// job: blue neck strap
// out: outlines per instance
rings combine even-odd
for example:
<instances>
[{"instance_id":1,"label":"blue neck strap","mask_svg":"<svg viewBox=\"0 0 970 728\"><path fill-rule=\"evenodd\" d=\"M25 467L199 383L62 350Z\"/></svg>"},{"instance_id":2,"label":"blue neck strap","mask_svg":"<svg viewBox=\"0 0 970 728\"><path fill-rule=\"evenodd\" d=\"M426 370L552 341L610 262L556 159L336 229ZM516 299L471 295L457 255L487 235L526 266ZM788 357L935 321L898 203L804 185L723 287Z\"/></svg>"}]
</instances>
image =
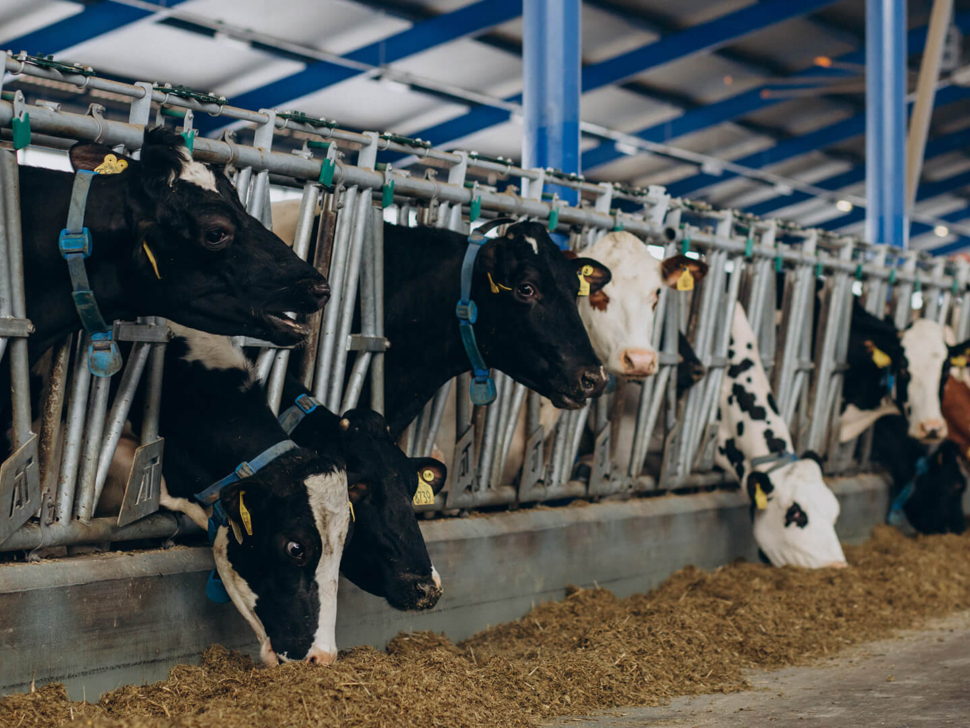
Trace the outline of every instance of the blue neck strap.
<instances>
[{"instance_id":1,"label":"blue neck strap","mask_svg":"<svg viewBox=\"0 0 970 728\"><path fill-rule=\"evenodd\" d=\"M250 461L244 461L237 466L233 472L208 487L194 496L197 501L205 506L216 506L222 488L226 486L252 476L261 469L285 453L298 447L292 440L285 440L275 444L261 453L255 458ZM220 513L219 518L225 518L224 513ZM214 517L217 510L222 511L214 507ZM218 525L226 525L225 522Z\"/></svg>"},{"instance_id":2,"label":"blue neck strap","mask_svg":"<svg viewBox=\"0 0 970 728\"><path fill-rule=\"evenodd\" d=\"M285 433L290 435L303 420L307 415L323 405L310 395L303 393L296 398L291 406L278 416L278 420Z\"/></svg>"},{"instance_id":3,"label":"blue neck strap","mask_svg":"<svg viewBox=\"0 0 970 728\"><path fill-rule=\"evenodd\" d=\"M66 227L61 231L58 241L59 251L67 263L73 291L72 296L76 310L84 328L89 334L92 342L88 349L88 365L92 375L100 377L109 377L121 370L122 360L119 348L113 338L112 328L104 319L99 309L86 272L85 260L92 253L92 239L89 229L83 226L89 189L96 172L81 169L75 176Z\"/></svg>"},{"instance_id":4,"label":"blue neck strap","mask_svg":"<svg viewBox=\"0 0 970 728\"><path fill-rule=\"evenodd\" d=\"M929 466L929 456L922 456L917 461L915 465L915 472L912 478L903 488L892 502L887 518L887 523L897 527L903 524L905 520L905 514L904 507L915 491L917 480L928 472Z\"/></svg>"},{"instance_id":5,"label":"blue neck strap","mask_svg":"<svg viewBox=\"0 0 970 728\"><path fill-rule=\"evenodd\" d=\"M784 451L761 456L752 459L751 466L753 470L762 465L770 463L773 464L767 470L762 472L770 473L784 466L797 461L798 457L794 453L787 451Z\"/></svg>"},{"instance_id":6,"label":"blue neck strap","mask_svg":"<svg viewBox=\"0 0 970 728\"><path fill-rule=\"evenodd\" d=\"M470 234L467 239L468 244L462 264L460 282L460 299L456 306L456 311L462 343L472 368L472 380L470 390L471 401L477 405L488 405L496 399L496 390L494 381L478 347L473 326L477 319L477 308L471 297L471 292L476 258L481 248L487 241L485 233L498 226L514 222L507 218L497 218L486 223Z\"/></svg>"}]
</instances>

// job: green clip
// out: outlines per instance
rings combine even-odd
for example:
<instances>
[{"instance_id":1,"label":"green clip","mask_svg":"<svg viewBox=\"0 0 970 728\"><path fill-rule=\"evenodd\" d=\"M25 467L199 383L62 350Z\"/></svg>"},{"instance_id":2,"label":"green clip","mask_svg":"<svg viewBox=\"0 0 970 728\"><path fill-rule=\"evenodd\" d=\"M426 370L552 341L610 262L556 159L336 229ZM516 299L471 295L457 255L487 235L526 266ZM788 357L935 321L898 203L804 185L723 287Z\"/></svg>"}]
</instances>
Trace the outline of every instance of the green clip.
<instances>
[{"instance_id":1,"label":"green clip","mask_svg":"<svg viewBox=\"0 0 970 728\"><path fill-rule=\"evenodd\" d=\"M194 141L196 137L197 133L195 129L191 129L184 132L181 135L185 143L185 147L189 150L190 157L194 149Z\"/></svg>"},{"instance_id":2,"label":"green clip","mask_svg":"<svg viewBox=\"0 0 970 728\"><path fill-rule=\"evenodd\" d=\"M917 277L914 281L914 292L920 292L921 290L922 284L921 280Z\"/></svg>"},{"instance_id":3,"label":"green clip","mask_svg":"<svg viewBox=\"0 0 970 728\"><path fill-rule=\"evenodd\" d=\"M558 225L559 214L559 210L557 207L553 207L550 211L548 223L548 232L554 232Z\"/></svg>"},{"instance_id":4,"label":"green clip","mask_svg":"<svg viewBox=\"0 0 970 728\"><path fill-rule=\"evenodd\" d=\"M744 254L745 258L752 258L753 254L753 247L754 243L753 236L749 235L746 241L745 246Z\"/></svg>"},{"instance_id":5,"label":"green clip","mask_svg":"<svg viewBox=\"0 0 970 728\"><path fill-rule=\"evenodd\" d=\"M481 210L481 196L477 195L471 201L469 211L469 222L473 222L480 218Z\"/></svg>"},{"instance_id":6,"label":"green clip","mask_svg":"<svg viewBox=\"0 0 970 728\"><path fill-rule=\"evenodd\" d=\"M691 238L689 232L683 224L681 227L685 232L684 237L681 244L681 254L685 255L689 252L690 248Z\"/></svg>"},{"instance_id":7,"label":"green clip","mask_svg":"<svg viewBox=\"0 0 970 728\"><path fill-rule=\"evenodd\" d=\"M21 118L12 118L11 123L14 150L19 150L28 146L31 141L31 137L30 118L29 113L24 112Z\"/></svg>"},{"instance_id":8,"label":"green clip","mask_svg":"<svg viewBox=\"0 0 970 728\"><path fill-rule=\"evenodd\" d=\"M955 277L954 278L951 285L951 292L953 296L958 295L958 283Z\"/></svg>"},{"instance_id":9,"label":"green clip","mask_svg":"<svg viewBox=\"0 0 970 728\"><path fill-rule=\"evenodd\" d=\"M328 188L332 186L335 170L335 160L328 158L324 158L321 163L321 167L318 180L321 184Z\"/></svg>"},{"instance_id":10,"label":"green clip","mask_svg":"<svg viewBox=\"0 0 970 728\"><path fill-rule=\"evenodd\" d=\"M775 260L775 269L776 273L781 273L783 270L783 260L781 255L776 255Z\"/></svg>"},{"instance_id":11,"label":"green clip","mask_svg":"<svg viewBox=\"0 0 970 728\"><path fill-rule=\"evenodd\" d=\"M623 225L621 224L615 224L612 229L613 232L616 232L623 231Z\"/></svg>"},{"instance_id":12,"label":"green clip","mask_svg":"<svg viewBox=\"0 0 970 728\"><path fill-rule=\"evenodd\" d=\"M891 269L888 280L888 284L891 285L895 285L896 281L896 269Z\"/></svg>"},{"instance_id":13,"label":"green clip","mask_svg":"<svg viewBox=\"0 0 970 728\"><path fill-rule=\"evenodd\" d=\"M390 207L393 203L394 193L394 180L390 179L383 187L382 204L382 208Z\"/></svg>"},{"instance_id":14,"label":"green clip","mask_svg":"<svg viewBox=\"0 0 970 728\"><path fill-rule=\"evenodd\" d=\"M856 269L855 276L857 280L862 280L863 276L863 268L862 263L858 264Z\"/></svg>"},{"instance_id":15,"label":"green clip","mask_svg":"<svg viewBox=\"0 0 970 728\"><path fill-rule=\"evenodd\" d=\"M815 269L815 273L816 277L822 277L824 272L823 262L819 259L816 264Z\"/></svg>"}]
</instances>

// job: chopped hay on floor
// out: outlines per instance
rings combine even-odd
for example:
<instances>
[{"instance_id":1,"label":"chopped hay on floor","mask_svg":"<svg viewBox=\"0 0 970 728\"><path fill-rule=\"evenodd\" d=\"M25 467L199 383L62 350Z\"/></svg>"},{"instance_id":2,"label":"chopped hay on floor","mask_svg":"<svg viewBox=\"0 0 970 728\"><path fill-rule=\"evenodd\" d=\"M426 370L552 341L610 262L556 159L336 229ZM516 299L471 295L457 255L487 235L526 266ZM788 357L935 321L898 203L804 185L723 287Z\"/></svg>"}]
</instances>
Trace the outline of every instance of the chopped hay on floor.
<instances>
[{"instance_id":1,"label":"chopped hay on floor","mask_svg":"<svg viewBox=\"0 0 970 728\"><path fill-rule=\"evenodd\" d=\"M249 659L215 645L205 652L201 666L175 666L167 680L143 687L127 686L105 694L97 706L68 701L62 686L49 685L32 694L0 698L0 725L21 728L61 725L125 728L347 725L355 728L536 726L541 720L614 707L658 704L678 695L742 690L745 669L781 667L832 654L848 645L884 637L932 617L970 608L970 536L939 536L910 539L882 526L864 546L846 547L849 569L812 571L737 562L708 574L692 566L675 573L653 592L621 599L602 589L571 589L563 601L543 604L518 621L493 628L457 645L439 635L427 632L398 635L382 653L365 647L350 650L331 669L291 663L272 670L256 668Z\"/></svg>"}]
</instances>

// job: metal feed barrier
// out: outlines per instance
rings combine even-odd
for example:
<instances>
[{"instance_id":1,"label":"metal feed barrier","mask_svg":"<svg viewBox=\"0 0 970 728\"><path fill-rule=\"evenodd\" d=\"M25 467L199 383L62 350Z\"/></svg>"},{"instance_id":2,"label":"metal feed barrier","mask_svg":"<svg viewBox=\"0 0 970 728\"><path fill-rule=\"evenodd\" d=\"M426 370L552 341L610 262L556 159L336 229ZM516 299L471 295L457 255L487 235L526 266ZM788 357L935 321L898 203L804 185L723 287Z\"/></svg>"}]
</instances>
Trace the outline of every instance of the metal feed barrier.
<instances>
[{"instance_id":1,"label":"metal feed barrier","mask_svg":"<svg viewBox=\"0 0 970 728\"><path fill-rule=\"evenodd\" d=\"M453 511L502 504L597 497L724 483L724 475L713 470L719 391L724 376L734 301L741 300L749 314L782 413L799 449L827 454L827 473L868 468L871 432L861 442L838 444L840 404L853 288L861 287L868 310L877 313L891 292L898 325L921 315L952 326L958 340L970 338L968 266L669 197L662 187L635 189L540 169L523 169L506 160L466 152L445 152L399 135L343 131L335 123L298 113L232 108L223 98L144 83L130 85L98 78L89 68L61 65L49 59L7 56L7 83L20 75L94 89L128 100L128 121L106 119L102 108L93 104L86 114L69 113L54 103L25 100L22 89L2 91L0 131L13 150L31 145L64 149L76 140L97 140L136 155L146 126L174 122L197 160L227 165L246 208L271 228L270 180L303 190L293 249L328 276L334 295L324 312L310 317L311 337L298 351L241 338L238 344L257 348L256 365L271 408L279 411L285 371L295 373L329 409L343 411L359 404L368 377L371 406L384 411L383 219L469 233L470 224L486 215L525 217L547 222L548 229L568 235L571 248L581 250L610 230L625 230L665 247L667 253L703 254L711 270L691 293L663 288L657 307L653 344L660 354L658 374L628 387L640 387L632 434L613 415L620 391L601 397L583 409L560 416L553 433L543 432L539 395L496 372L496 401L487 406L472 406L468 374L444 385L401 439L409 455L430 455L452 390L456 393L454 458L448 487L419 512ZM20 234L17 151L0 150L0 356L7 355L12 373L12 452L0 469L0 551L170 537L194 528L185 517L158 511L163 442L157 434L165 344L171 335L164 320L114 322L115 340L134 342L110 403L111 379L93 376L84 362L90 337L77 333L53 347L39 413L31 413L26 339L32 331L24 301L23 253ZM138 386L146 388L144 427L118 515L98 516L98 503ZM686 333L708 372L681 401L676 400L677 330ZM255 125L253 145L238 143L232 131L218 139L196 137L193 115L205 113ZM524 463L515 483L501 482L517 425L524 407L526 434ZM427 166L423 177L378 162L381 151L404 152ZM593 443L591 464L580 479L574 466L587 428ZM579 192L580 205L568 205L549 189L550 184ZM281 135L304 141L290 154L273 150ZM821 280L820 314L816 331L812 326L817 280ZM781 311L776 312L777 274L784 271ZM522 194L512 187L499 192L497 181L521 180ZM616 453L620 435L631 435L629 452ZM360 331L353 331L355 307L360 304ZM914 292L923 305L913 310Z\"/></svg>"}]
</instances>

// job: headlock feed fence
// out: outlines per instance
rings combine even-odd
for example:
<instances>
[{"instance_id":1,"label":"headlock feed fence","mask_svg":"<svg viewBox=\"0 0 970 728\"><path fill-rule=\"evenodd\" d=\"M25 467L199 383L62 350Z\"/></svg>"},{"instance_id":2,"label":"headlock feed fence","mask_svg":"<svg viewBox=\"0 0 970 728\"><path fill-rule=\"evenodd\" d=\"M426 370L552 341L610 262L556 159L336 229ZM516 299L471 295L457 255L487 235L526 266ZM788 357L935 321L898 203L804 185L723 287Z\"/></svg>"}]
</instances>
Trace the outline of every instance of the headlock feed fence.
<instances>
[{"instance_id":1,"label":"headlock feed fence","mask_svg":"<svg viewBox=\"0 0 970 728\"><path fill-rule=\"evenodd\" d=\"M274 413L281 408L284 375L289 368L329 410L341 411L360 405L384 411L384 221L449 229L467 235L473 222L495 216L540 220L579 251L612 230L625 230L671 254L704 255L710 271L691 292L661 288L652 343L659 355L656 374L605 394L579 410L562 413L550 434L543 431L540 396L499 372L493 372L498 396L487 406L471 405L468 373L444 385L402 436L401 445L411 455L431 455L452 393L455 401L454 443L437 443L455 451L447 488L416 510L431 512L568 498L588 498L719 484L726 476L714 469L719 391L725 373L734 303L740 300L748 314L781 414L791 429L797 450L823 453L830 476L868 468L871 431L851 443L839 444L838 425L853 295L862 293L867 310L877 314L891 295L897 326L921 316L952 326L957 340L970 338L968 266L778 222L669 197L662 187L633 189L460 151L446 152L398 135L341 130L335 123L294 112L235 109L222 98L148 83L127 84L102 79L86 68L8 53L0 106L0 128L5 145L0 152L2 223L0 233L0 354L9 360L11 379L11 450L0 470L0 551L173 537L196 528L183 516L158 510L164 444L157 427L162 393L162 365L171 329L158 317L114 322L114 340L133 342L113 398L111 377L92 376L86 360L91 338L83 332L63 339L43 361L47 383L37 411L31 411L27 346L31 312L25 309L17 150L33 145L64 149L76 140L100 141L137 157L146 127L172 123L181 131L196 161L225 164L248 211L271 228L270 181L302 190L293 249L328 276L333 296L324 311L310 316L310 340L296 351L242 338L237 344L256 349L256 367ZM118 513L98 515L99 501L138 386L146 391L139 443ZM19 79L52 81L111 94L129 104L128 121L109 119L95 103L82 115L43 100L26 101ZM230 130L217 139L195 136L193 116L204 112L254 126L253 144L241 144ZM677 398L678 331L686 334L707 373L681 398ZM502 478L523 409L526 437L522 467L511 483ZM384 151L414 155L427 169L423 177L380 163ZM574 467L587 428L594 446L588 472ZM304 141L295 153L273 150L281 136ZM623 397L635 398L635 418L616 418ZM569 205L553 190L571 189L581 202ZM510 179L522 187L499 191L497 185ZM360 401L369 380L370 401Z\"/></svg>"}]
</instances>

